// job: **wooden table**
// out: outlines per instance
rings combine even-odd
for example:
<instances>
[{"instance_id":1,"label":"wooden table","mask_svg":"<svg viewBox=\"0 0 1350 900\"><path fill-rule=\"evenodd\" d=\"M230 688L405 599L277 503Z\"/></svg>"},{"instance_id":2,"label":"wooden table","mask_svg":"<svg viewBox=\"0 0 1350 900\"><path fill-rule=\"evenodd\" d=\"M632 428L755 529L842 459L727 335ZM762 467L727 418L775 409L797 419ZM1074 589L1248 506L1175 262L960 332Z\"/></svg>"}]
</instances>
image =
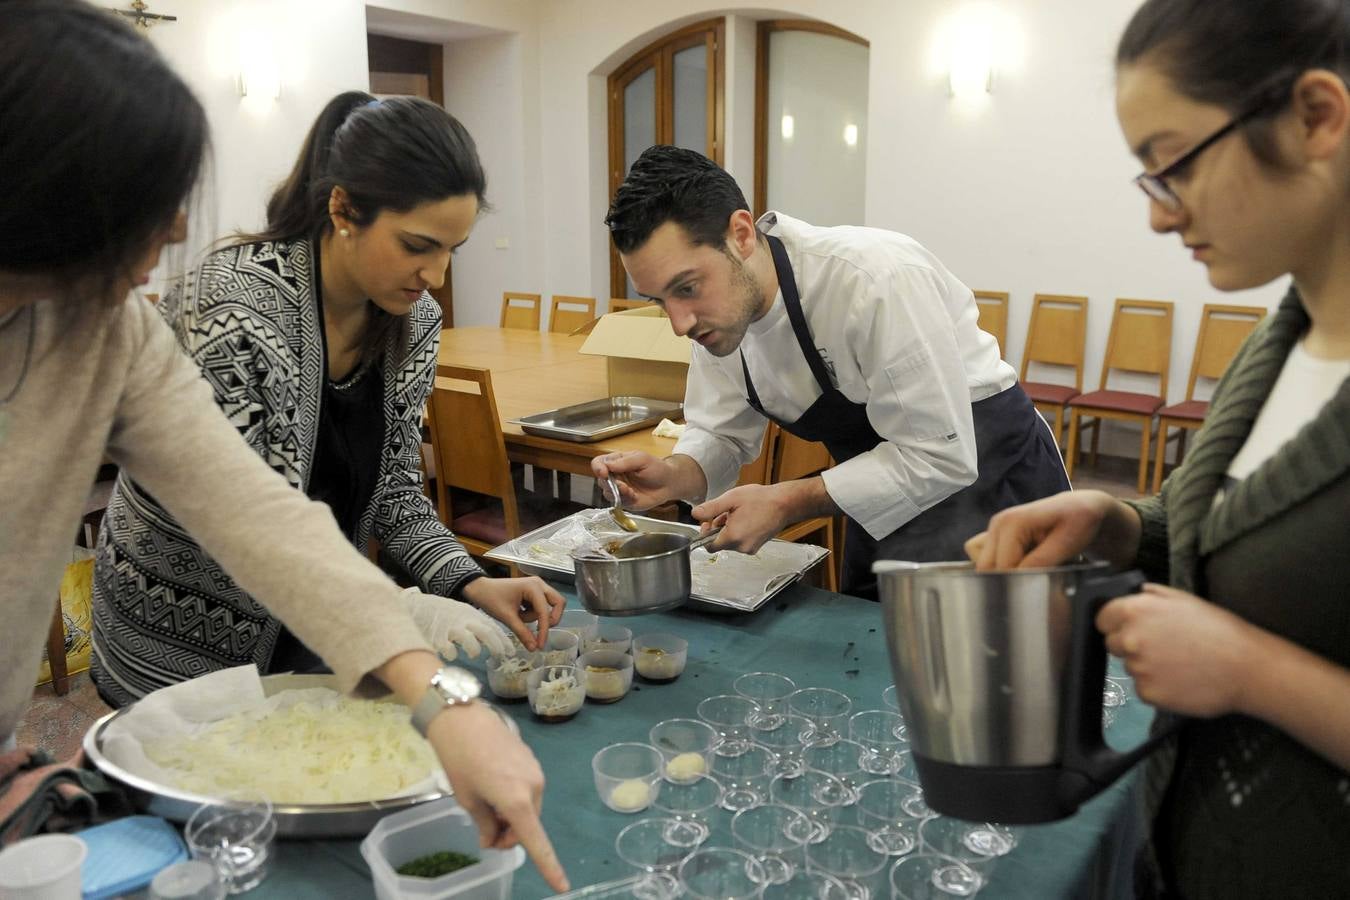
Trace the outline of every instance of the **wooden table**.
<instances>
[{"instance_id":1,"label":"wooden table","mask_svg":"<svg viewBox=\"0 0 1350 900\"><path fill-rule=\"evenodd\" d=\"M673 451L675 439L653 437L650 427L600 441L580 443L525 434L517 425L508 424L508 420L609 396L604 357L580 354L579 350L586 337L490 327L468 327L442 330L439 361L444 364L472 366L489 369L509 459L551 470L589 476L592 457L623 450L641 450L663 458Z\"/></svg>"}]
</instances>

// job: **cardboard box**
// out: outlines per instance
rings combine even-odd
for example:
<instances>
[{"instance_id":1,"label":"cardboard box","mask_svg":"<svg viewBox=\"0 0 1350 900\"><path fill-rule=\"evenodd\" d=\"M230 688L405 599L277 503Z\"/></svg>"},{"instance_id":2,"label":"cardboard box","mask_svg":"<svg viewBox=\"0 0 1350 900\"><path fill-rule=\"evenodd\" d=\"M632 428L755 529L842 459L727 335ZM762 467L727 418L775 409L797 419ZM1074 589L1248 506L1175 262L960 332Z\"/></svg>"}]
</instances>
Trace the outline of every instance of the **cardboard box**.
<instances>
[{"instance_id":1,"label":"cardboard box","mask_svg":"<svg viewBox=\"0 0 1350 900\"><path fill-rule=\"evenodd\" d=\"M581 353L607 357L608 396L630 395L669 401L683 402L692 346L688 338L675 335L670 322L657 306L606 314L595 321L587 338L580 349Z\"/></svg>"}]
</instances>

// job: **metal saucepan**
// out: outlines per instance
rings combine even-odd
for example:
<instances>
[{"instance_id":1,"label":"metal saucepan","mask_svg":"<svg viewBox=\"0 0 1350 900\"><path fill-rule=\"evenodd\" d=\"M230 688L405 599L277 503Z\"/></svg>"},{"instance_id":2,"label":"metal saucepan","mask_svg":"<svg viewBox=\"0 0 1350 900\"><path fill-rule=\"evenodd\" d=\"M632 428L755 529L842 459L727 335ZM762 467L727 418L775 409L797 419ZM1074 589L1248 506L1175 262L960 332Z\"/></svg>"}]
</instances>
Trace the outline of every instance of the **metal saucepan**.
<instances>
[{"instance_id":1,"label":"metal saucepan","mask_svg":"<svg viewBox=\"0 0 1350 900\"><path fill-rule=\"evenodd\" d=\"M606 548L608 552L585 551L573 555L575 579L578 596L589 613L605 616L629 616L665 611L680 606L689 598L691 590L691 552L713 541L722 529L717 528L695 538L682 534L652 532L613 542Z\"/></svg>"}]
</instances>

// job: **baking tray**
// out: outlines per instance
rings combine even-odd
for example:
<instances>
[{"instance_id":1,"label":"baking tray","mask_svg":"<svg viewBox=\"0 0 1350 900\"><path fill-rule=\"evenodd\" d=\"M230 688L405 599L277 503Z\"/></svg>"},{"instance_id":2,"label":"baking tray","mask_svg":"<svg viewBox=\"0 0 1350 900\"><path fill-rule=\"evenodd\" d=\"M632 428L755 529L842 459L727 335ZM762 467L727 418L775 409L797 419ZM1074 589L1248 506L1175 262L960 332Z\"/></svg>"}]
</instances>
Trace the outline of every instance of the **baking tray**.
<instances>
[{"instance_id":1,"label":"baking tray","mask_svg":"<svg viewBox=\"0 0 1350 900\"><path fill-rule=\"evenodd\" d=\"M278 837L301 838L363 837L383 816L424 803L450 796L451 792L438 790L420 794L357 803L273 805ZM129 706L99 718L84 735L83 748L88 762L111 780L123 786L137 810L183 824L201 804L222 802L218 799L166 786L129 772L107 759L102 751L101 736L112 721L133 707ZM336 682L332 675L279 674L261 677L265 695L269 696L282 690L321 687L335 688ZM518 732L514 722L503 716L509 727Z\"/></svg>"},{"instance_id":2,"label":"baking tray","mask_svg":"<svg viewBox=\"0 0 1350 900\"><path fill-rule=\"evenodd\" d=\"M664 418L681 418L683 409L682 403L631 396L616 396L563 407L507 421L519 426L528 434L578 442L591 442L636 430L648 425L654 425Z\"/></svg>"},{"instance_id":3,"label":"baking tray","mask_svg":"<svg viewBox=\"0 0 1350 900\"><path fill-rule=\"evenodd\" d=\"M795 582L828 555L829 550L815 545L794 543L774 539L757 556L770 562L765 564L766 570L759 577L763 579L732 595L716 595L699 590L699 568L707 557L700 551L695 551L694 589L688 603L696 607L718 612L754 612ZM565 560L558 552L540 556L530 551L531 546L548 540L576 520L593 521L599 530L593 531L602 541L627 535L610 520L608 509L588 509L532 531L487 552L485 557L498 562L515 565L525 573L571 584L576 577L569 556ZM695 537L699 532L698 526L655 519L629 513L643 530L686 533ZM732 557L739 555L725 551L714 555Z\"/></svg>"}]
</instances>

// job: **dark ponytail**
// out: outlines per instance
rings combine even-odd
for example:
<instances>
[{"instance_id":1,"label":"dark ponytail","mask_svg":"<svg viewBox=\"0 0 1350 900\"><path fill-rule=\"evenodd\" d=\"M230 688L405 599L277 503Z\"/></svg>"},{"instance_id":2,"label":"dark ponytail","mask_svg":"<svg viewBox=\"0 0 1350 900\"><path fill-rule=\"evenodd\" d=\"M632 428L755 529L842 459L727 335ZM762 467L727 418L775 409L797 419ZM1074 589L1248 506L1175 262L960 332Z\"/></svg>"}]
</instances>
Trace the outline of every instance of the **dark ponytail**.
<instances>
[{"instance_id":1,"label":"dark ponytail","mask_svg":"<svg viewBox=\"0 0 1350 900\"><path fill-rule=\"evenodd\" d=\"M120 303L111 292L176 215L197 182L208 144L208 125L201 105L148 41L117 17L82 0L0 0L0 227L0 270L51 281L54 287Z\"/></svg>"},{"instance_id":2,"label":"dark ponytail","mask_svg":"<svg viewBox=\"0 0 1350 900\"><path fill-rule=\"evenodd\" d=\"M473 193L482 209L486 209L486 180L473 140L461 123L436 104L412 96L377 100L365 92L353 91L337 95L324 108L307 135L292 172L275 191L267 205L267 228L261 233L244 236L244 241L318 239L332 227L327 204L333 188L341 186L349 198L348 216L358 226L367 226L385 209L403 213L421 204Z\"/></svg>"},{"instance_id":3,"label":"dark ponytail","mask_svg":"<svg viewBox=\"0 0 1350 900\"><path fill-rule=\"evenodd\" d=\"M1116 62L1118 69L1145 60L1159 67L1180 93L1198 102L1222 106L1233 115L1241 114L1272 92L1289 92L1299 75L1311 68L1324 68L1350 78L1350 0L1147 0L1135 13L1118 44ZM1243 131L1259 160L1275 165L1278 159L1267 118L1256 117ZM1283 106L1275 102L1272 113Z\"/></svg>"}]
</instances>

